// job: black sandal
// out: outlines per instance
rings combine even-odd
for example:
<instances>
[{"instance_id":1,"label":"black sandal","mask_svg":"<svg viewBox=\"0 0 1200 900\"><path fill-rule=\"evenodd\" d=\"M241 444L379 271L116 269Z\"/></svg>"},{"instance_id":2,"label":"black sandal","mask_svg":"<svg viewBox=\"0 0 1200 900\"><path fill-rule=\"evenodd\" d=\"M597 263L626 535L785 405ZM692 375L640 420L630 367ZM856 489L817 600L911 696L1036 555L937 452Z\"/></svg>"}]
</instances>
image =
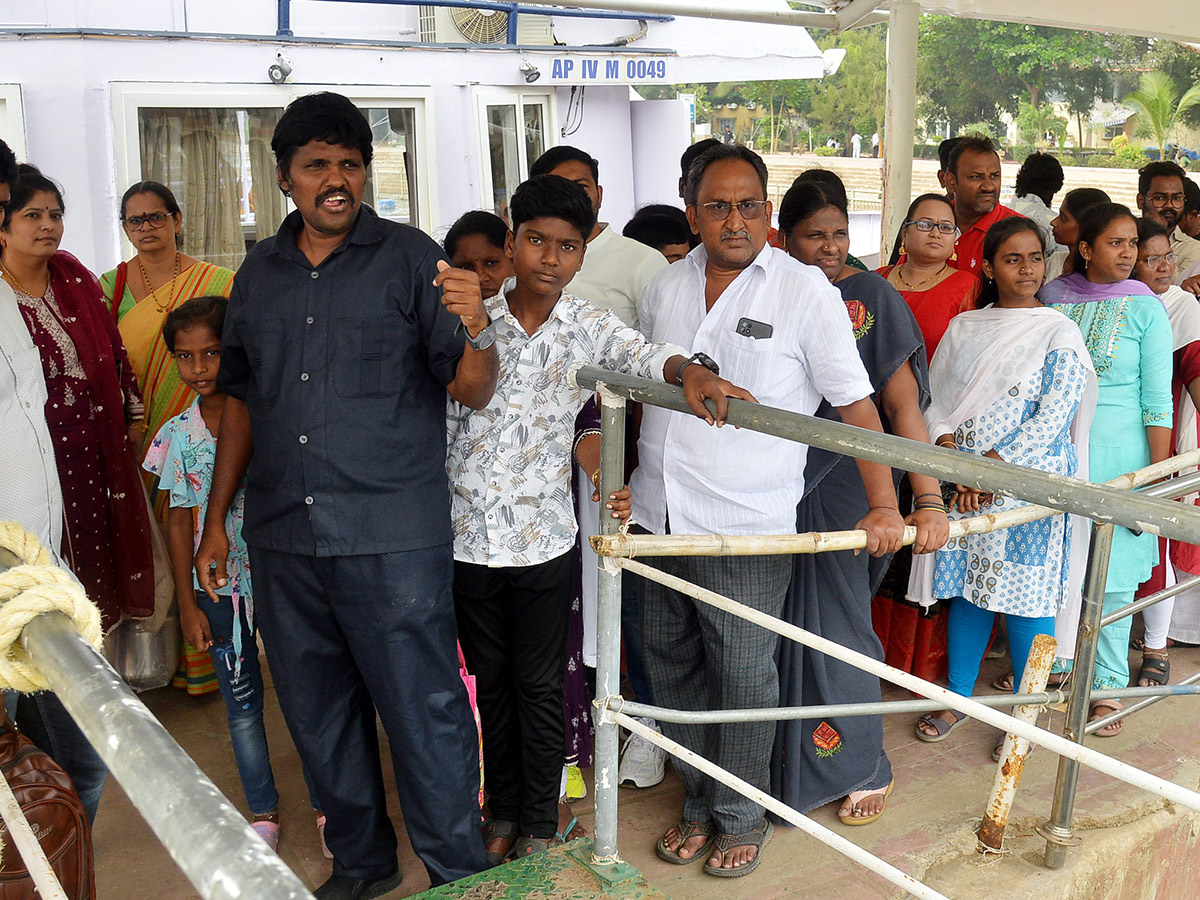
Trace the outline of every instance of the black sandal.
<instances>
[{"instance_id":1,"label":"black sandal","mask_svg":"<svg viewBox=\"0 0 1200 900\"><path fill-rule=\"evenodd\" d=\"M1144 650L1141 667L1138 677L1138 686L1160 685L1168 685L1170 672L1170 661L1165 651ZM1161 653L1161 656L1148 656L1152 653ZM1148 685L1143 685L1143 682L1148 682Z\"/></svg>"},{"instance_id":2,"label":"black sandal","mask_svg":"<svg viewBox=\"0 0 1200 900\"><path fill-rule=\"evenodd\" d=\"M491 866L497 866L503 863L513 851L516 841L520 836L517 823L506 820L489 818L481 826L482 839L485 846L485 853ZM486 845L495 839L511 839L515 842L506 853L500 853L496 851L487 850Z\"/></svg>"},{"instance_id":3,"label":"black sandal","mask_svg":"<svg viewBox=\"0 0 1200 900\"><path fill-rule=\"evenodd\" d=\"M665 833L657 842L655 848L656 855L666 862L676 865L688 865L706 857L712 845L716 832L715 825L711 822L690 822L682 819L674 825L680 836L679 845L673 850L667 846ZM705 844L694 852L692 856L686 858L679 856L679 851L690 838L703 835L708 838Z\"/></svg>"}]
</instances>

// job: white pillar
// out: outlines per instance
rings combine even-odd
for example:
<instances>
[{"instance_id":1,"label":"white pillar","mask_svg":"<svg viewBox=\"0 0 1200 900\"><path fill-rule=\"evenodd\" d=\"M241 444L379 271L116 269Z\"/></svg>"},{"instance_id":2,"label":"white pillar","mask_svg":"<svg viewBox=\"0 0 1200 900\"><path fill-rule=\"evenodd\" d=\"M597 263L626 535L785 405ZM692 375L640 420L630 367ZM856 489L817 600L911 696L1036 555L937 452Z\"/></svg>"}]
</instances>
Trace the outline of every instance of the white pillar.
<instances>
[{"instance_id":1,"label":"white pillar","mask_svg":"<svg viewBox=\"0 0 1200 900\"><path fill-rule=\"evenodd\" d=\"M884 131L882 226L880 263L886 264L892 249L892 243L911 201L912 177L912 150L915 134L916 79L919 5L915 0L891 0L887 49L886 110Z\"/></svg>"}]
</instances>

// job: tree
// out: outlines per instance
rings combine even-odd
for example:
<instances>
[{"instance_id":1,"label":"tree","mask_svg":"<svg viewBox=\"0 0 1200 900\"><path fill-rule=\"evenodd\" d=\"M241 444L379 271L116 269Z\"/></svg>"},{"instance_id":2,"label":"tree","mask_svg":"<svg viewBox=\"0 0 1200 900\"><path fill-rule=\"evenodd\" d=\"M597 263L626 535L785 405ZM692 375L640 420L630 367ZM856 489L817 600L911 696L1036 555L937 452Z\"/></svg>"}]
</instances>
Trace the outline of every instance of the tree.
<instances>
[{"instance_id":1,"label":"tree","mask_svg":"<svg viewBox=\"0 0 1200 900\"><path fill-rule=\"evenodd\" d=\"M816 83L812 88L811 117L825 129L844 137L843 144L848 145L853 133L868 135L877 130L882 136L886 103L886 27L871 26L825 37L816 41L821 49L842 48L848 51L837 73Z\"/></svg>"},{"instance_id":2,"label":"tree","mask_svg":"<svg viewBox=\"0 0 1200 900\"><path fill-rule=\"evenodd\" d=\"M1200 104L1200 84L1193 85L1181 97L1175 83L1164 72L1154 71L1143 75L1138 89L1126 96L1123 102L1136 110L1139 115L1141 130L1153 134L1159 149L1160 159L1166 159L1166 145L1171 132L1187 110Z\"/></svg>"},{"instance_id":3,"label":"tree","mask_svg":"<svg viewBox=\"0 0 1200 900\"><path fill-rule=\"evenodd\" d=\"M1065 139L1067 126L1066 120L1057 115L1052 105L1047 103L1038 108L1026 101L1022 101L1016 123L1022 136L1029 144L1044 144L1046 133L1053 134L1055 146L1061 146Z\"/></svg>"},{"instance_id":4,"label":"tree","mask_svg":"<svg viewBox=\"0 0 1200 900\"><path fill-rule=\"evenodd\" d=\"M918 88L926 95L925 113L942 116L953 122L995 120L1000 109L1016 115L1023 96L1035 108L1041 107L1047 90L1071 93L1075 109L1089 108L1104 82L1104 67L1121 52L1116 44L1104 36L1088 32L953 17L931 16L921 19Z\"/></svg>"}]
</instances>

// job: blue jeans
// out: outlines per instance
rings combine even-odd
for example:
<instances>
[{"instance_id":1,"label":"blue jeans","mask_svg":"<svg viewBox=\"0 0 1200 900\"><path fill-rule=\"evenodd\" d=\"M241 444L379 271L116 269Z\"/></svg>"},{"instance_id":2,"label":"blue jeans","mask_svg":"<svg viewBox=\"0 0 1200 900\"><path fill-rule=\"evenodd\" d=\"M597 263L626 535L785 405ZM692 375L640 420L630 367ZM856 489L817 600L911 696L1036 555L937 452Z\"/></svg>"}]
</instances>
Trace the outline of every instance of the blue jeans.
<instances>
[{"instance_id":1,"label":"blue jeans","mask_svg":"<svg viewBox=\"0 0 1200 900\"><path fill-rule=\"evenodd\" d=\"M55 694L48 692L26 695L6 691L5 702L9 715L37 747L47 754L70 776L91 823L95 820L100 798L108 772L106 766Z\"/></svg>"},{"instance_id":2,"label":"blue jeans","mask_svg":"<svg viewBox=\"0 0 1200 900\"><path fill-rule=\"evenodd\" d=\"M989 638L991 634L996 613L982 608L961 597L954 597L951 602L948 623L949 689L964 696L972 695ZM1013 691L1018 690L1034 637L1039 634L1054 635L1054 617L1032 617L1004 614L1008 631L1009 644L1014 671Z\"/></svg>"},{"instance_id":3,"label":"blue jeans","mask_svg":"<svg viewBox=\"0 0 1200 900\"><path fill-rule=\"evenodd\" d=\"M251 814L260 815L277 811L279 800L271 768L263 717L263 683L256 640L246 621L244 607L240 612L238 625L242 630L242 655L240 675L235 678L237 657L233 645L234 616L232 598L224 597L218 602L213 602L204 591L196 591L196 603L209 622L213 643L210 652L220 689L227 708L227 720L236 763Z\"/></svg>"}]
</instances>

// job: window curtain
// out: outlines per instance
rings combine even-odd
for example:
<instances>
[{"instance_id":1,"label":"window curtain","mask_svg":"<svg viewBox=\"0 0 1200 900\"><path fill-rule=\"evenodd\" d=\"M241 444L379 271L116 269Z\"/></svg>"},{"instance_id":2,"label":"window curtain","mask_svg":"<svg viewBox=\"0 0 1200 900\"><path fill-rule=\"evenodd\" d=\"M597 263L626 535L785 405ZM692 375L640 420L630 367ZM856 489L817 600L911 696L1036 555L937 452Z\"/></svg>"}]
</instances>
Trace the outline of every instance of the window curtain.
<instances>
[{"instance_id":1,"label":"window curtain","mask_svg":"<svg viewBox=\"0 0 1200 900\"><path fill-rule=\"evenodd\" d=\"M276 158L271 148L271 138L282 112L278 109L249 109L248 113L247 126L248 152L251 172L252 188L250 203L254 216L256 241L273 236L278 230L287 212L286 200L278 185Z\"/></svg>"},{"instance_id":2,"label":"window curtain","mask_svg":"<svg viewBox=\"0 0 1200 900\"><path fill-rule=\"evenodd\" d=\"M142 179L158 181L168 186L179 201L184 217L182 250L199 259L235 270L245 256L245 240L241 226L242 187L240 178L241 144L236 109L214 109L142 108L139 112L142 170Z\"/></svg>"}]
</instances>

